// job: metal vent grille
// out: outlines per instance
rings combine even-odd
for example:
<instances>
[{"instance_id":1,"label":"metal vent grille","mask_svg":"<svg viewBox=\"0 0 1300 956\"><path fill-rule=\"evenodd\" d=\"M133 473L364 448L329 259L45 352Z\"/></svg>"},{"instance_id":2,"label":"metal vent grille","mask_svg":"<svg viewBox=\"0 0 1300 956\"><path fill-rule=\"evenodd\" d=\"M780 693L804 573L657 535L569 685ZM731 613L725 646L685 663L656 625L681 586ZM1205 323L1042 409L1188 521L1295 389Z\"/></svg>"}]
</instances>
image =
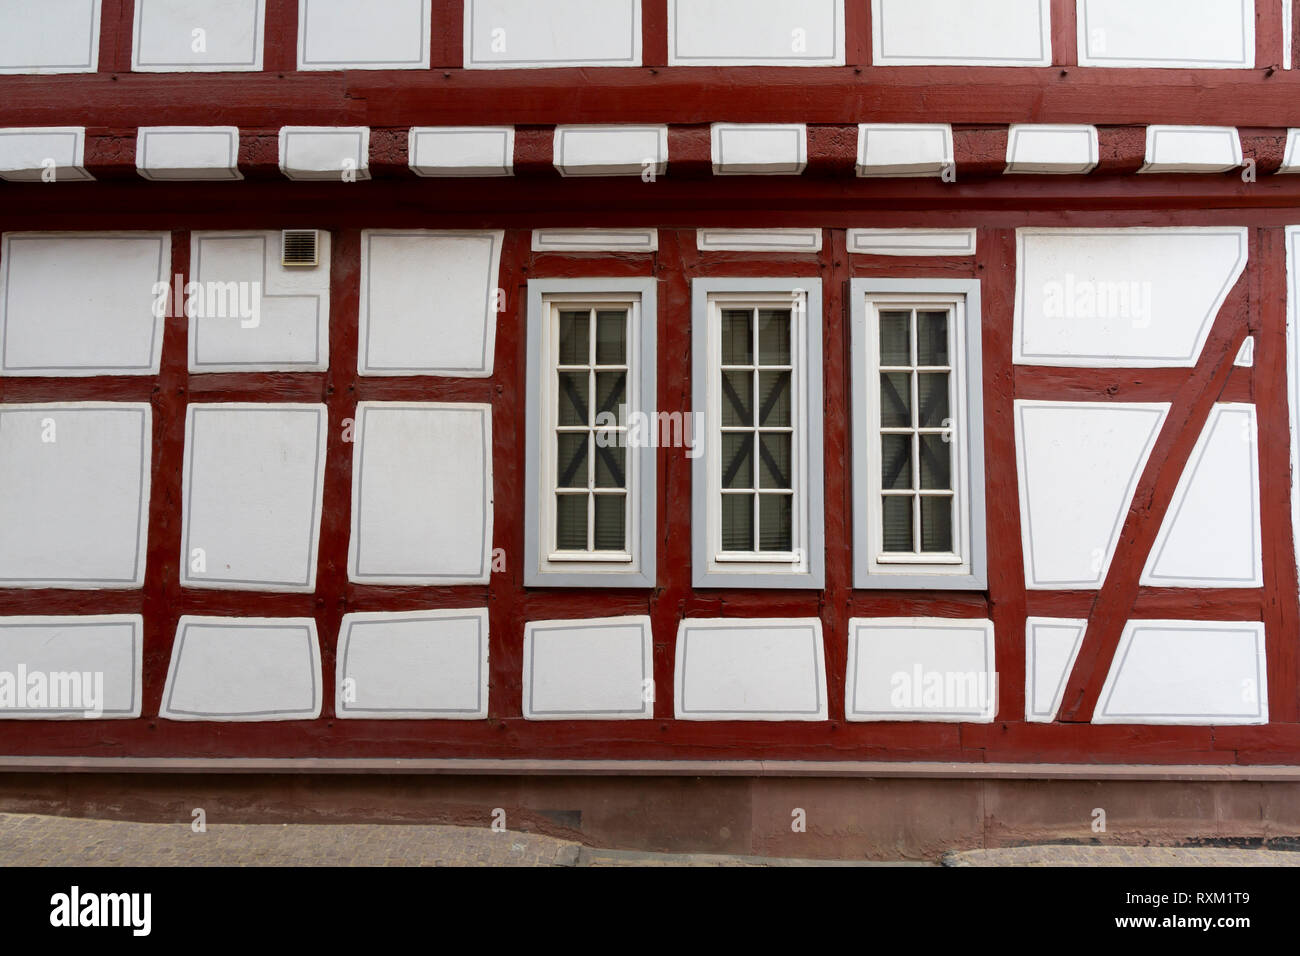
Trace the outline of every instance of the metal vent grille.
<instances>
[{"instance_id":1,"label":"metal vent grille","mask_svg":"<svg viewBox=\"0 0 1300 956\"><path fill-rule=\"evenodd\" d=\"M282 230L282 264L286 267L314 267L318 265L319 237L318 230L297 230Z\"/></svg>"}]
</instances>

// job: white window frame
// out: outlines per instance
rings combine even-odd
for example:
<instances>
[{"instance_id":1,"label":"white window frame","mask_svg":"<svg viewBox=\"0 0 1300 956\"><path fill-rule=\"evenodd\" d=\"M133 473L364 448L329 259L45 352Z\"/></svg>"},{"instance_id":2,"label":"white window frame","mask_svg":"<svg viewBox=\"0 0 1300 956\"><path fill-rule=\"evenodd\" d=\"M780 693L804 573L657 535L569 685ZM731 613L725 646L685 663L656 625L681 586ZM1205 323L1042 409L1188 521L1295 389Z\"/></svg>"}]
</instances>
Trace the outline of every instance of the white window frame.
<instances>
[{"instance_id":1,"label":"white window frame","mask_svg":"<svg viewBox=\"0 0 1300 956\"><path fill-rule=\"evenodd\" d=\"M823 488L824 461L823 443L821 279L810 278L699 278L692 280L693 410L704 415L704 434L692 471L692 574L694 587L824 588L825 575ZM721 549L721 311L722 307L791 308L791 416L795 437L792 447L792 550L787 553L723 553Z\"/></svg>"},{"instance_id":2,"label":"white window frame","mask_svg":"<svg viewBox=\"0 0 1300 956\"><path fill-rule=\"evenodd\" d=\"M987 551L985 505L980 288L978 280L861 278L851 280L852 364L851 368L852 422L854 588L906 589L987 589ZM949 396L953 450L953 554L884 554L881 503L880 376L878 310L891 308L924 309L927 305L953 311L948 355L951 371Z\"/></svg>"},{"instance_id":3,"label":"white window frame","mask_svg":"<svg viewBox=\"0 0 1300 956\"><path fill-rule=\"evenodd\" d=\"M656 491L657 461L655 444L626 449L627 487L626 501L627 533L625 552L558 552L554 546L555 453L554 442L557 387L555 373L558 344L558 314L561 309L612 306L628 307L629 319L627 350L628 380L625 391L628 414L653 414L656 395L656 346L657 314L656 281L652 278L534 279L528 282L528 362L526 404L525 586L538 587L655 587L656 572Z\"/></svg>"}]
</instances>

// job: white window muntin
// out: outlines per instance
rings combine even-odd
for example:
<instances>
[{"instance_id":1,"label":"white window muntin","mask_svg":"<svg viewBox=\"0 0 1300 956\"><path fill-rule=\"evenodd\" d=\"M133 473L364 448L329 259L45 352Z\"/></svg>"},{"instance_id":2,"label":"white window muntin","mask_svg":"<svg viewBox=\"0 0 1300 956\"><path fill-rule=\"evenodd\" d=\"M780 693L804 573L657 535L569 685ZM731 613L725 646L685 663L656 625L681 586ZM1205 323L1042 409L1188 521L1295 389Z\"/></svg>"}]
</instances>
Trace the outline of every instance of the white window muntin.
<instances>
[{"instance_id":1,"label":"white window muntin","mask_svg":"<svg viewBox=\"0 0 1300 956\"><path fill-rule=\"evenodd\" d=\"M626 444L630 414L641 410L631 403L639 384L639 358L630 330L640 328L639 299L625 295L611 293L579 295L543 295L543 313L546 326L548 382L543 415L542 475L547 484L546 507L542 515L542 543L549 562L579 562L592 565L631 562L636 549L638 529L634 525L627 501L638 484L638 458ZM624 497L624 546L622 550L600 549L596 536L596 511L598 497ZM587 543L584 549L568 548L559 539L557 524L557 501L582 496L587 507L586 529ZM623 361L616 364L602 363L597 353L598 343L594 328L598 312L625 312ZM560 486L557 475L560 455L557 442L566 436L586 436L585 493L575 485ZM584 374L590 383L585 397L586 425L561 423L561 376L567 373ZM560 347L562 313L589 312L586 361L565 361ZM599 440L617 443L623 450L624 472L621 491L613 486L602 487L596 477ZM599 374L626 372L620 409L598 409ZM619 424L610 426L599 417L603 410L616 414Z\"/></svg>"},{"instance_id":2,"label":"white window muntin","mask_svg":"<svg viewBox=\"0 0 1300 956\"><path fill-rule=\"evenodd\" d=\"M656 282L650 278L614 279L530 279L528 298L528 363L525 517L526 586L583 587L654 587L655 575L656 450L652 444L624 448L625 534L623 551L582 551L558 547L556 534L557 456L557 428L559 413L559 317L560 311L626 309L624 409L618 424L608 431L627 436L627 422L636 414L654 415L656 379ZM597 453L593 437L590 455ZM594 390L588 400L594 406Z\"/></svg>"},{"instance_id":3,"label":"white window muntin","mask_svg":"<svg viewBox=\"0 0 1300 956\"><path fill-rule=\"evenodd\" d=\"M983 588L987 586L983 469L982 384L979 288L977 280L856 279L852 281L852 350L854 546L854 586L861 588ZM922 488L919 434L950 437L951 552L925 552L918 543L911 552L885 551L883 501L892 491L882 488L883 434L912 435L909 489L894 489L902 496L914 496L914 507L919 510L923 496L946 497L946 490ZM897 367L909 375L911 425L882 429L882 375L895 365L881 366L880 313L891 311L909 311L910 364ZM934 366L932 372L948 371L948 413L946 425L920 427L918 392L920 377L932 368L920 364L917 343L920 312L948 312L947 366ZM914 541L922 534L920 515L913 512L912 526Z\"/></svg>"},{"instance_id":4,"label":"white window muntin","mask_svg":"<svg viewBox=\"0 0 1300 956\"><path fill-rule=\"evenodd\" d=\"M824 561L821 392L821 279L693 279L693 407L705 415L705 443L693 466L693 581L695 587L750 587L817 588L824 586ZM787 551L725 551L722 545L722 434L722 312L727 309L788 309L790 313L791 433L791 548ZM757 439L753 453L754 486L757 500L760 466ZM761 361L756 349L751 359L757 369ZM755 426L759 421L757 404L753 410ZM756 523L753 534L757 545L759 529Z\"/></svg>"}]
</instances>

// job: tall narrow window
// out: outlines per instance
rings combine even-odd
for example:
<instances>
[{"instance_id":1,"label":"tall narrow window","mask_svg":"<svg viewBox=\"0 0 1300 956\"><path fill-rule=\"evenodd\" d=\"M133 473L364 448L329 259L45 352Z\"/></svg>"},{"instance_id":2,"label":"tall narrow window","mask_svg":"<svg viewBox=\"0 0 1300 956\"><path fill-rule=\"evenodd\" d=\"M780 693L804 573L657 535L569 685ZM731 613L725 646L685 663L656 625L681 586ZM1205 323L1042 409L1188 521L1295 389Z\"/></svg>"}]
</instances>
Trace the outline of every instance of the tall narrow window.
<instances>
[{"instance_id":1,"label":"tall narrow window","mask_svg":"<svg viewBox=\"0 0 1300 956\"><path fill-rule=\"evenodd\" d=\"M529 586L652 586L654 581L654 502L655 470L654 444L645 442L646 429L633 427L654 405L654 279L592 280L534 280L529 283L529 362L526 515L525 541L529 557L524 579Z\"/></svg>"},{"instance_id":2,"label":"tall narrow window","mask_svg":"<svg viewBox=\"0 0 1300 956\"><path fill-rule=\"evenodd\" d=\"M601 555L628 559L626 428L627 387L629 374L627 349L628 307L557 308L554 325L558 360L555 372L555 443L556 479L553 557Z\"/></svg>"},{"instance_id":3,"label":"tall narrow window","mask_svg":"<svg viewBox=\"0 0 1300 956\"><path fill-rule=\"evenodd\" d=\"M916 280L862 279L853 281L853 462L855 585L859 587L982 587L986 586L978 282L962 280Z\"/></svg>"},{"instance_id":4,"label":"tall narrow window","mask_svg":"<svg viewBox=\"0 0 1300 956\"><path fill-rule=\"evenodd\" d=\"M818 280L695 279L695 414L703 416L705 441L695 462L693 532L695 586L820 587L823 576L820 343L820 284Z\"/></svg>"}]
</instances>

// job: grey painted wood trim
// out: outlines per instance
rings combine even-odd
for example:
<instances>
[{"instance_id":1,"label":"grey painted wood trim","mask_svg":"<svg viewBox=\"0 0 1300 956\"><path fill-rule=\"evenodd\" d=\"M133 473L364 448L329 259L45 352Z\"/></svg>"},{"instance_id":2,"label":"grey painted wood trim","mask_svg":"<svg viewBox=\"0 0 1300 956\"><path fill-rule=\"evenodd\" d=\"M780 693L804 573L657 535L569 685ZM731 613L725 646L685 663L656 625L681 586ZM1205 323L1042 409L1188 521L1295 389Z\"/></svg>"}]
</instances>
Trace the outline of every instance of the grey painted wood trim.
<instances>
[{"instance_id":1,"label":"grey painted wood trim","mask_svg":"<svg viewBox=\"0 0 1300 956\"><path fill-rule=\"evenodd\" d=\"M637 503L638 552L626 570L571 570L559 572L544 570L540 552L541 462L539 397L544 373L541 367L544 297L555 294L624 293L640 297L639 359L640 387L638 411L654 412L657 402L657 280L652 277L598 278L535 279L528 281L527 308L527 334L525 508L524 584L529 587L596 587L653 588L656 583L656 550L659 537L657 518L657 460L655 447L637 448L640 488L630 492L629 500Z\"/></svg>"},{"instance_id":2,"label":"grey painted wood trim","mask_svg":"<svg viewBox=\"0 0 1300 956\"><path fill-rule=\"evenodd\" d=\"M981 296L979 279L902 279L860 278L851 280L851 350L853 529L853 587L871 589L981 590L987 588L987 550L984 451ZM871 293L957 294L966 297L965 378L967 389L967 465L965 479L968 483L966 533L970 549L970 574L945 574L940 566L915 574L872 574L870 532L873 511L864 478L872 464L864 410L867 406L867 378L863 373L867 363L866 300Z\"/></svg>"},{"instance_id":3,"label":"grey painted wood trim","mask_svg":"<svg viewBox=\"0 0 1300 956\"><path fill-rule=\"evenodd\" d=\"M804 508L809 571L788 573L772 572L746 573L742 564L734 571L709 571L708 541L709 517L708 455L713 453L708 441L692 463L692 587L706 587L820 589L825 587L824 453L823 449L822 280L814 277L772 278L721 277L692 279L692 410L698 414L707 411L709 374L708 337L709 296L714 293L790 293L797 288L807 290L804 353L807 357L804 400L807 411L808 451L807 485Z\"/></svg>"}]
</instances>

